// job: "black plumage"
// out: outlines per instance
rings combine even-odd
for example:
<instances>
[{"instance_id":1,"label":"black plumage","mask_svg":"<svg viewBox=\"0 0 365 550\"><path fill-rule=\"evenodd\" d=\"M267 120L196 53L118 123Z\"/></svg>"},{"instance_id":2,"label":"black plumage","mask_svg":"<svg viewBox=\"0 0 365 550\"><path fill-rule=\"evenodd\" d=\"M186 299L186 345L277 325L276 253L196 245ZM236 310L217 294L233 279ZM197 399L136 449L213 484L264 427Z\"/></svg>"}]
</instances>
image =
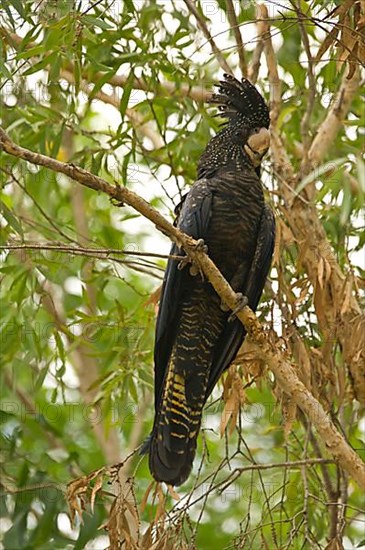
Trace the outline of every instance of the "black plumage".
<instances>
[{"instance_id":1,"label":"black plumage","mask_svg":"<svg viewBox=\"0 0 365 550\"><path fill-rule=\"evenodd\" d=\"M235 290L245 295L251 308L256 310L270 266L274 243L275 224L271 209L265 204L262 185L257 174L262 156L268 146L269 112L263 98L252 84L244 78L241 83L230 75L224 75L224 80L220 82L218 91L209 102L219 105L219 113L229 120L209 143L198 164L198 178L180 206L177 224L181 230L197 239L203 239L208 248L208 254ZM228 320L230 312L224 311L220 299L211 285L199 275L193 275L189 265L180 270L177 261L169 260L165 275L157 320L154 360L155 364L155 418L152 432L144 450L149 452L149 466L154 479L178 486L187 479L192 467L204 404L222 373L234 359L245 337L245 329L238 319ZM185 253L174 244L171 251L175 256Z\"/></svg>"}]
</instances>

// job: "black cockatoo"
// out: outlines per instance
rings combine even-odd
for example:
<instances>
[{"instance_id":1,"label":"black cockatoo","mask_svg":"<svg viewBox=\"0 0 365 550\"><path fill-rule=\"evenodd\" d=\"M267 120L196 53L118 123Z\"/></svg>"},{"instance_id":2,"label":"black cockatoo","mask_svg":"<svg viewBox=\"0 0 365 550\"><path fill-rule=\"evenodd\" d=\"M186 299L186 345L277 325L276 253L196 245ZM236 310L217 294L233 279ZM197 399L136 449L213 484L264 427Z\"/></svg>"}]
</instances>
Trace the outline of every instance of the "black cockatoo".
<instances>
[{"instance_id":1,"label":"black cockatoo","mask_svg":"<svg viewBox=\"0 0 365 550\"><path fill-rule=\"evenodd\" d=\"M269 112L266 103L255 87L246 78L240 82L229 74L225 74L210 102L219 105L220 115L229 120L210 141L199 162L198 177L179 209L177 224L180 229L196 239L203 239L208 248L208 254L236 292L240 292L246 297L251 308L256 310L270 266L274 244L275 225L272 211L264 201L263 188L259 178L259 164L269 145ZM151 434L142 452L149 452L149 466L154 479L176 486L182 484L188 477L192 468L203 407L219 378L235 357L245 337L245 329L237 318L231 319L211 285L187 265L181 269L178 261L170 259L165 273L157 321L154 357L155 365L155 419ZM185 255L184 251L173 245L171 255Z\"/></svg>"}]
</instances>

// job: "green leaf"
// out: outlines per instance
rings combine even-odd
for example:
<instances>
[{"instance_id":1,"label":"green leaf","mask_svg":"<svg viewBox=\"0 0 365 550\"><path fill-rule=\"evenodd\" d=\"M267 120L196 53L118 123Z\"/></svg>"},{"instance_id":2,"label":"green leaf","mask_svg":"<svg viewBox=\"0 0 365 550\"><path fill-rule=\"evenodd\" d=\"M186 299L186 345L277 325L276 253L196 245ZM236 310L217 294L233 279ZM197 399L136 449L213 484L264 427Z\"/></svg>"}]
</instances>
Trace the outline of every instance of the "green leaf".
<instances>
[{"instance_id":1,"label":"green leaf","mask_svg":"<svg viewBox=\"0 0 365 550\"><path fill-rule=\"evenodd\" d=\"M120 103L119 109L122 116L122 119L124 119L125 112L127 108L130 96L133 86L134 78L134 74L131 70L123 89L123 94Z\"/></svg>"},{"instance_id":2,"label":"green leaf","mask_svg":"<svg viewBox=\"0 0 365 550\"><path fill-rule=\"evenodd\" d=\"M74 59L74 72L75 88L75 92L76 96L78 94L80 89L81 73L81 63L78 57L75 54Z\"/></svg>"},{"instance_id":3,"label":"green leaf","mask_svg":"<svg viewBox=\"0 0 365 550\"><path fill-rule=\"evenodd\" d=\"M36 393L40 390L43 385L44 380L48 372L49 368L47 365L46 367L42 368L37 378L34 388L34 392Z\"/></svg>"},{"instance_id":4,"label":"green leaf","mask_svg":"<svg viewBox=\"0 0 365 550\"><path fill-rule=\"evenodd\" d=\"M134 13L135 11L135 7L133 1L134 0L124 0L124 5L125 7L127 12Z\"/></svg>"},{"instance_id":5,"label":"green leaf","mask_svg":"<svg viewBox=\"0 0 365 550\"><path fill-rule=\"evenodd\" d=\"M23 3L20 1L22 0L8 0L10 1L6 2L5 3L10 3L18 13L20 16L25 18L25 12L24 14ZM2 4L3 6L4 4L4 3L3 1Z\"/></svg>"},{"instance_id":6,"label":"green leaf","mask_svg":"<svg viewBox=\"0 0 365 550\"><path fill-rule=\"evenodd\" d=\"M100 28L104 30L108 30L112 28L112 26L104 20L95 17L90 15L86 15L82 17L82 19L83 23L90 26L95 26Z\"/></svg>"},{"instance_id":7,"label":"green leaf","mask_svg":"<svg viewBox=\"0 0 365 550\"><path fill-rule=\"evenodd\" d=\"M356 159L357 168L357 172L360 189L361 189L364 194L365 192L365 163L363 159L359 156L357 156Z\"/></svg>"},{"instance_id":8,"label":"green leaf","mask_svg":"<svg viewBox=\"0 0 365 550\"><path fill-rule=\"evenodd\" d=\"M45 50L44 45L38 45L33 47L32 47L20 52L16 55L16 59L28 59L39 56L39 55L43 54Z\"/></svg>"},{"instance_id":9,"label":"green leaf","mask_svg":"<svg viewBox=\"0 0 365 550\"><path fill-rule=\"evenodd\" d=\"M12 75L10 71L8 69L6 65L6 51L4 47L4 45L2 41L0 41L0 71L4 76L5 77L9 79L12 79Z\"/></svg>"},{"instance_id":10,"label":"green leaf","mask_svg":"<svg viewBox=\"0 0 365 550\"><path fill-rule=\"evenodd\" d=\"M16 25L15 20L14 20L12 11L10 8L10 2L7 0L1 0L0 4L2 7L6 12L13 27L17 26Z\"/></svg>"},{"instance_id":11,"label":"green leaf","mask_svg":"<svg viewBox=\"0 0 365 550\"><path fill-rule=\"evenodd\" d=\"M54 334L55 339L57 350L58 350L59 356L63 364L65 361L65 352L64 345L62 339L57 331L55 329Z\"/></svg>"},{"instance_id":12,"label":"green leaf","mask_svg":"<svg viewBox=\"0 0 365 550\"><path fill-rule=\"evenodd\" d=\"M111 77L113 76L115 71L113 70L109 70L95 82L92 90L90 94L90 98L91 98L95 97L96 93L100 90L105 83L109 82Z\"/></svg>"},{"instance_id":13,"label":"green leaf","mask_svg":"<svg viewBox=\"0 0 365 550\"><path fill-rule=\"evenodd\" d=\"M307 185L316 181L323 175L327 173L332 173L333 169L343 165L345 162L349 162L347 157L337 159L331 160L315 169L311 172L300 182L295 190L295 194L300 194Z\"/></svg>"},{"instance_id":14,"label":"green leaf","mask_svg":"<svg viewBox=\"0 0 365 550\"><path fill-rule=\"evenodd\" d=\"M343 197L343 201L341 206L340 223L343 227L346 224L349 218L351 212L352 200L352 195L350 187L347 181L345 179L344 183L343 192L344 196Z\"/></svg>"},{"instance_id":15,"label":"green leaf","mask_svg":"<svg viewBox=\"0 0 365 550\"><path fill-rule=\"evenodd\" d=\"M53 52L48 55L47 55L42 59L24 72L23 74L24 76L28 76L37 72L45 68L50 65L55 61L56 61L58 54L59 56L58 52Z\"/></svg>"},{"instance_id":16,"label":"green leaf","mask_svg":"<svg viewBox=\"0 0 365 550\"><path fill-rule=\"evenodd\" d=\"M0 212L4 217L8 223L14 230L15 232L21 236L22 240L24 239L24 235L23 230L21 224L19 220L8 207L2 199L0 197Z\"/></svg>"},{"instance_id":17,"label":"green leaf","mask_svg":"<svg viewBox=\"0 0 365 550\"><path fill-rule=\"evenodd\" d=\"M63 131L64 133L65 122L63 122L60 129L56 134L53 141L51 151L51 157L56 158L59 152L64 134Z\"/></svg>"}]
</instances>

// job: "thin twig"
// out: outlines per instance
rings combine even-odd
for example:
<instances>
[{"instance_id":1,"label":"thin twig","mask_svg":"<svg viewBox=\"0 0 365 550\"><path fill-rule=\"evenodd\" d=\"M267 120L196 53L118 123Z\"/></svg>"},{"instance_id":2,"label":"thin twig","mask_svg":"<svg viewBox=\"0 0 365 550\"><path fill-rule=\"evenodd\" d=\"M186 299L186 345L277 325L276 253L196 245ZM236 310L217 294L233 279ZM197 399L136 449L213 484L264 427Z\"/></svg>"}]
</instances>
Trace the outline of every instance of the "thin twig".
<instances>
[{"instance_id":1,"label":"thin twig","mask_svg":"<svg viewBox=\"0 0 365 550\"><path fill-rule=\"evenodd\" d=\"M136 271L150 276L161 281L163 277L152 271L152 269L156 270L160 272L164 272L164 268L156 264L145 260L143 261L134 261L123 259L123 260L114 256L107 250L94 251L94 249L83 249L75 247L32 245L1 245L0 250L11 250L16 251L20 250L51 251L70 254L73 256L82 256L97 259L108 260L124 266L126 266ZM171 258L180 260L185 258L182 256L173 256L172 254Z\"/></svg>"},{"instance_id":2,"label":"thin twig","mask_svg":"<svg viewBox=\"0 0 365 550\"><path fill-rule=\"evenodd\" d=\"M274 463L258 464L253 464L239 468L235 468L227 478L219 482L214 485L210 482L207 481L217 477L217 472L224 470L227 464L227 459L225 458L219 466L215 470L215 472L209 475L196 486L195 490L197 497L193 500L189 499L189 503L185 505L190 508L206 497L206 492L217 492L221 494L239 478L243 473L251 471L256 471L260 472L264 470L269 470L278 468L283 469L299 469L304 466L314 466L323 463L331 464L336 463L330 459L309 459ZM199 491L200 488L204 488L206 490Z\"/></svg>"},{"instance_id":3,"label":"thin twig","mask_svg":"<svg viewBox=\"0 0 365 550\"><path fill-rule=\"evenodd\" d=\"M75 242L75 240L70 237L60 228L58 226L54 221L45 211L35 199L32 195L27 189L14 174L12 171L7 169L3 167L0 167L1 172L2 171L10 177L22 190L32 201L37 209L40 213L57 233L70 242Z\"/></svg>"},{"instance_id":4,"label":"thin twig","mask_svg":"<svg viewBox=\"0 0 365 550\"><path fill-rule=\"evenodd\" d=\"M59 244L50 244L46 243L42 244L13 244L9 243L4 245L0 245L0 250L47 250L51 250L73 254L98 255L108 258L113 254L120 255L146 257L150 257L166 259L172 259L180 261L184 259L184 256L147 252L143 252L120 249L105 249L89 248L78 246L71 246ZM161 266L153 265L153 267L159 268Z\"/></svg>"}]
</instances>

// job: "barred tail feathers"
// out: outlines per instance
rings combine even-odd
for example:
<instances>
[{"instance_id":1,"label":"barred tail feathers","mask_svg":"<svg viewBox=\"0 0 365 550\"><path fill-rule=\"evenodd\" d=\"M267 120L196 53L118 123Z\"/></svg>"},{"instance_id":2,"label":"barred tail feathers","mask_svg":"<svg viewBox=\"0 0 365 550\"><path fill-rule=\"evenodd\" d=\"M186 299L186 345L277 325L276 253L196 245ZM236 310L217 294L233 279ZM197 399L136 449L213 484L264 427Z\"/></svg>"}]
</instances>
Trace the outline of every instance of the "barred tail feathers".
<instances>
[{"instance_id":1,"label":"barred tail feathers","mask_svg":"<svg viewBox=\"0 0 365 550\"><path fill-rule=\"evenodd\" d=\"M170 361L169 368L160 405L150 443L149 458L149 467L154 478L158 481L162 481L175 486L182 484L190 474L196 450L197 438L201 422L204 393L201 394L201 399L191 398L187 391L188 380L183 372L178 372L173 355Z\"/></svg>"},{"instance_id":2,"label":"barred tail feathers","mask_svg":"<svg viewBox=\"0 0 365 550\"><path fill-rule=\"evenodd\" d=\"M179 329L176 336L165 373L162 390L156 402L156 411L154 427L151 435L149 464L152 475L158 481L163 481L172 485L181 485L189 476L195 455L203 408L205 403L209 377L215 348L221 334L224 314L220 307L220 301L206 292L206 282L194 282L194 286L182 305L179 320ZM157 361L155 367L158 371L161 367Z\"/></svg>"}]
</instances>

